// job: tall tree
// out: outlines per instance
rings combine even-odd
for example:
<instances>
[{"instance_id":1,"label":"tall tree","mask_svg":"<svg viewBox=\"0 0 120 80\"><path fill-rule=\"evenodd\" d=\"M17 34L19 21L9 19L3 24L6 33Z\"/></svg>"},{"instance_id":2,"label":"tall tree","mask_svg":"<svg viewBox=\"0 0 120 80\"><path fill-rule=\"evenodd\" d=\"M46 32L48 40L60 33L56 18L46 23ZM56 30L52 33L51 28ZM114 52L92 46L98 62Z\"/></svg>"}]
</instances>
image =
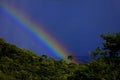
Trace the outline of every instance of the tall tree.
<instances>
[{"instance_id":1,"label":"tall tree","mask_svg":"<svg viewBox=\"0 0 120 80\"><path fill-rule=\"evenodd\" d=\"M112 33L114 34L107 33L106 35L102 34L101 33L101 37L104 41L103 42L103 48L102 49L99 47L98 46L96 50L91 52L92 55L97 56L95 55L109 56L111 58L118 57L120 54L120 32L117 33Z\"/></svg>"},{"instance_id":2,"label":"tall tree","mask_svg":"<svg viewBox=\"0 0 120 80\"><path fill-rule=\"evenodd\" d=\"M119 33L115 33L111 34L109 33L106 35L102 34L101 36L104 40L103 44L104 46L104 50L106 50L109 56L112 57L118 56L120 53L120 31Z\"/></svg>"}]
</instances>

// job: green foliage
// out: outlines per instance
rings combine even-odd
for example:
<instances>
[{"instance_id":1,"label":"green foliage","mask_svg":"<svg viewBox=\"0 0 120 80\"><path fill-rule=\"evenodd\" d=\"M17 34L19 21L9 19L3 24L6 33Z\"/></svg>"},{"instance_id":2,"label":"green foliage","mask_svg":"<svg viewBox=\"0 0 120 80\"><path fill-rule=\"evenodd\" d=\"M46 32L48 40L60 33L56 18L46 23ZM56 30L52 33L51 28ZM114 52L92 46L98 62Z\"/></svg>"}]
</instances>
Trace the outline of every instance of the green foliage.
<instances>
[{"instance_id":1,"label":"green foliage","mask_svg":"<svg viewBox=\"0 0 120 80\"><path fill-rule=\"evenodd\" d=\"M21 49L14 45L8 43L4 40L0 38L0 80L120 80L120 39L120 33L116 33L112 34L108 33L107 35L103 35L102 33L101 37L102 37L104 41L103 44L103 48L99 47L94 51L91 52L91 54L96 58L91 61L87 63L83 63L75 64L77 63L72 63L73 56L71 55L67 58L71 60L71 63L68 63L64 60L56 60L53 58L46 55L39 56L37 55L33 52L26 49Z\"/></svg>"},{"instance_id":2,"label":"green foliage","mask_svg":"<svg viewBox=\"0 0 120 80\"><path fill-rule=\"evenodd\" d=\"M97 60L94 60L88 63L91 70L92 67L93 68L92 71L94 74L98 74L95 76L97 76L101 79L106 80L119 80L120 78L119 76L120 72L120 68L119 70L120 66L120 33L115 33L111 34L109 33L106 35L102 34L101 37L102 37L104 41L103 44L103 48L97 47L97 48L96 50L91 52L92 55L94 56L98 56Z\"/></svg>"},{"instance_id":3,"label":"green foliage","mask_svg":"<svg viewBox=\"0 0 120 80\"><path fill-rule=\"evenodd\" d=\"M5 73L0 72L0 80L16 80L16 79L10 76L3 74Z\"/></svg>"}]
</instances>

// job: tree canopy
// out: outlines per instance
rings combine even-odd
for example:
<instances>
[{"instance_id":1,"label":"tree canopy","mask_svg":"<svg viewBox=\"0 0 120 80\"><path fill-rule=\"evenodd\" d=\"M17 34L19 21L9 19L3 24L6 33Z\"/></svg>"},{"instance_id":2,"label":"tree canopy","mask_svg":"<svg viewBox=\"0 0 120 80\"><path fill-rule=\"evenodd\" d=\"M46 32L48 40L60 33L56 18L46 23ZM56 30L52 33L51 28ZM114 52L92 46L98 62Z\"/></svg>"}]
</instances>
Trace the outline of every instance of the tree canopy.
<instances>
[{"instance_id":1,"label":"tree canopy","mask_svg":"<svg viewBox=\"0 0 120 80\"><path fill-rule=\"evenodd\" d=\"M92 60L87 63L68 63L64 60L63 59L59 60L57 60L53 58L43 54L44 55L39 56L33 52L29 50L25 49L18 48L18 47L12 44L8 43L0 37L0 80L120 80L120 39L120 32L116 33L112 33L114 34L107 33L106 35L102 34L101 33L101 37L103 40L103 47L98 46L95 51L92 51L91 54L96 58ZM67 57L71 60L73 59L73 55L71 55Z\"/></svg>"}]
</instances>

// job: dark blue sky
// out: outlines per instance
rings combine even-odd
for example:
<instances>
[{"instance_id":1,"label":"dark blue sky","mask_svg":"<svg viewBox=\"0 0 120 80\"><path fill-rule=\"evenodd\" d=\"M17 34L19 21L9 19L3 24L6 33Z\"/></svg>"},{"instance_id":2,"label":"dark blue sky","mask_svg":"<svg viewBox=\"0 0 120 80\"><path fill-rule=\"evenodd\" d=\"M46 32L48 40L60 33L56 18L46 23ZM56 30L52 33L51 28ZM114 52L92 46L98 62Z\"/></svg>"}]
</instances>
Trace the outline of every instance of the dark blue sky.
<instances>
[{"instance_id":1,"label":"dark blue sky","mask_svg":"<svg viewBox=\"0 0 120 80\"><path fill-rule=\"evenodd\" d=\"M88 56L89 51L94 50L97 46L102 44L102 39L99 37L100 33L115 32L119 32L120 30L120 1L118 0L0 0L0 3L6 3L10 4L14 6L20 11L23 13L28 14L28 18L29 16L34 22L43 24L45 29L49 33L68 50L75 56ZM13 22L8 19L1 14L4 14L1 9L0 12L0 37L1 37L5 39L9 42L13 43L23 48L27 48L34 51L39 54L41 53L40 51L44 52L44 50L42 50L42 47L38 45L35 41L31 39L29 35L24 33L22 29L17 27L17 25Z\"/></svg>"}]
</instances>

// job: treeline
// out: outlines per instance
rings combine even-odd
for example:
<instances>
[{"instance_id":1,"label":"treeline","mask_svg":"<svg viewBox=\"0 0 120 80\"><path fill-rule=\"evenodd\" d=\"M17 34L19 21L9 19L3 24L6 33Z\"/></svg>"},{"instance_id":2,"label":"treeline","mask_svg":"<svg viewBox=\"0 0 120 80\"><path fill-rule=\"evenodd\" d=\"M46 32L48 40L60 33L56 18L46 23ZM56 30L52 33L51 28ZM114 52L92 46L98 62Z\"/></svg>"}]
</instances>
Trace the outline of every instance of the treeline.
<instances>
[{"instance_id":1,"label":"treeline","mask_svg":"<svg viewBox=\"0 0 120 80\"><path fill-rule=\"evenodd\" d=\"M105 35L103 33L101 36L103 39L103 47L97 47L96 50L91 52L91 56L92 54L94 57L94 59L87 63L73 63L71 62L69 63L64 60L57 60L51 57L46 56L48 55L43 55L39 56L35 54L35 53L26 49L21 49L14 45L7 43L5 40L1 39L0 40L0 80L120 80L120 32L111 34L109 33ZM73 56L67 56L69 57L67 58L72 60Z\"/></svg>"}]
</instances>

